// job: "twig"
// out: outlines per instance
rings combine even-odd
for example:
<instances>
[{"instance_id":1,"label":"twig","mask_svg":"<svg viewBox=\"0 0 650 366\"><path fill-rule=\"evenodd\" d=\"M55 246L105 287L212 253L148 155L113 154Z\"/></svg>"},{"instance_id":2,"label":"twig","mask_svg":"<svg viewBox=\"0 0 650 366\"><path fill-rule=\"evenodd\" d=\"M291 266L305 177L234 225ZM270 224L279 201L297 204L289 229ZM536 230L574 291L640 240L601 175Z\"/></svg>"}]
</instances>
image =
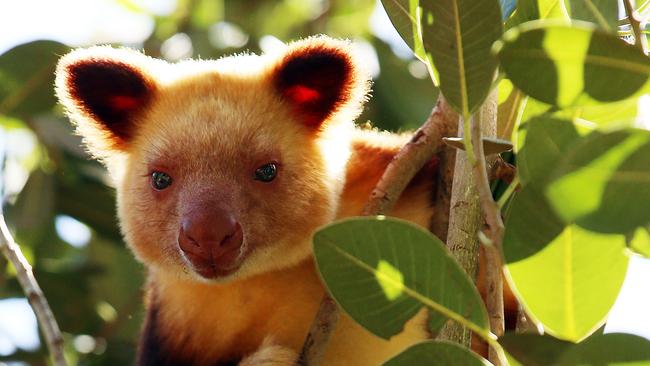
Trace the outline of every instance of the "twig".
<instances>
[{"instance_id":1,"label":"twig","mask_svg":"<svg viewBox=\"0 0 650 366\"><path fill-rule=\"evenodd\" d=\"M393 206L415 174L430 160L442 145L441 139L447 132L447 127L456 115L440 94L437 102L428 119L416 132L413 137L398 153L387 167L372 193L363 211L363 215L376 215L388 212ZM333 300L327 294L322 301L303 347L298 363L301 365L318 366L338 320L338 310Z\"/></svg>"},{"instance_id":2,"label":"twig","mask_svg":"<svg viewBox=\"0 0 650 366\"><path fill-rule=\"evenodd\" d=\"M335 302L327 293L322 300L318 311L305 342L298 363L300 365L305 365L314 366L319 364L325 353L326 347L339 319L339 313Z\"/></svg>"},{"instance_id":3,"label":"twig","mask_svg":"<svg viewBox=\"0 0 650 366\"><path fill-rule=\"evenodd\" d=\"M27 261L11 235L3 217L5 216L0 215L0 249L5 257L12 263L16 270L18 280L24 291L36 315L49 350L56 366L63 366L67 365L64 355L63 344L63 339L60 330L46 299L33 274L31 265Z\"/></svg>"},{"instance_id":4,"label":"twig","mask_svg":"<svg viewBox=\"0 0 650 366\"><path fill-rule=\"evenodd\" d=\"M626 11L627 17L634 34L636 46L640 48L647 55L647 47L645 35L642 30L641 21L638 17L638 15L635 10L635 7L632 0L622 0Z\"/></svg>"},{"instance_id":5,"label":"twig","mask_svg":"<svg viewBox=\"0 0 650 366\"><path fill-rule=\"evenodd\" d=\"M493 198L487 174L486 160L483 148L481 124L496 124L496 94L492 93L488 98L480 110L477 116L472 117L471 124L471 141L475 159L472 169L484 217L488 227L488 234L489 242L485 249L486 261L486 283L487 287L486 302L490 323L490 328L495 335L500 336L504 334L504 316L501 247L504 228L499 207ZM491 347L490 352L490 361L497 366L501 363Z\"/></svg>"},{"instance_id":6,"label":"twig","mask_svg":"<svg viewBox=\"0 0 650 366\"><path fill-rule=\"evenodd\" d=\"M364 208L363 215L373 215L384 214L390 210L413 177L434 155L442 145L441 140L447 133L450 122L456 119L456 114L444 99L443 95L440 95L435 106L426 122L417 130L413 137L398 153L387 167L383 175L372 192L369 200Z\"/></svg>"}]
</instances>

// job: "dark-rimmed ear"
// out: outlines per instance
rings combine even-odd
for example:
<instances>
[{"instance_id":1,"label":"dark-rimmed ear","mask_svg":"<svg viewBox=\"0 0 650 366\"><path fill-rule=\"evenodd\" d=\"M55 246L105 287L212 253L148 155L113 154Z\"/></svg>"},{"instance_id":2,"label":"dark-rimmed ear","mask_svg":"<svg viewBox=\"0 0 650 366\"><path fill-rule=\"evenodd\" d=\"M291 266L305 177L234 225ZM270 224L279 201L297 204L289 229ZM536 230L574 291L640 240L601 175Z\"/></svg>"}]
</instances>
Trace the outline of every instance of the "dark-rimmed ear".
<instances>
[{"instance_id":1,"label":"dark-rimmed ear","mask_svg":"<svg viewBox=\"0 0 650 366\"><path fill-rule=\"evenodd\" d=\"M291 106L298 118L307 126L314 128L321 126L326 120L338 112L346 108L353 112L351 118L356 118L368 89L369 80L365 73L360 70L353 55L350 43L321 36L306 39L290 44L286 52L273 71L274 86L280 94Z\"/></svg>"},{"instance_id":2,"label":"dark-rimmed ear","mask_svg":"<svg viewBox=\"0 0 650 366\"><path fill-rule=\"evenodd\" d=\"M76 50L63 57L59 62L56 73L56 90L60 103L64 105L69 117L77 126L78 131L85 139L91 150L123 150L134 134L138 118L148 107L157 90L156 82L146 73L146 62L155 62L135 50L115 49L108 47L92 47L94 48Z\"/></svg>"}]
</instances>

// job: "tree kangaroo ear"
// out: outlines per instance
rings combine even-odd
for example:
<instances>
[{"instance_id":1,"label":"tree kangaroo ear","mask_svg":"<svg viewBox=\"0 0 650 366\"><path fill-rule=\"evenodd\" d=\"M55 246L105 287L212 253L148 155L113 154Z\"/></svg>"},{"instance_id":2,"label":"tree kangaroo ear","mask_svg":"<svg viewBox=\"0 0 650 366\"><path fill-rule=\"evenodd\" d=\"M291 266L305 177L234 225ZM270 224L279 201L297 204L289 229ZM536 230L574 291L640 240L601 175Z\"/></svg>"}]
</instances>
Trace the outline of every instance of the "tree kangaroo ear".
<instances>
[{"instance_id":1,"label":"tree kangaroo ear","mask_svg":"<svg viewBox=\"0 0 650 366\"><path fill-rule=\"evenodd\" d=\"M63 57L59 62L56 73L56 93L60 102L66 109L68 116L77 126L77 130L84 138L87 144L96 155L104 155L113 150L124 150L133 136L138 119L150 104L157 90L156 82L145 72L147 63L155 62L137 51L107 47L94 47L87 49L75 50Z\"/></svg>"},{"instance_id":2,"label":"tree kangaroo ear","mask_svg":"<svg viewBox=\"0 0 650 366\"><path fill-rule=\"evenodd\" d=\"M316 128L322 125L328 118L337 113L344 110L351 112L350 118L355 119L360 111L369 86L368 76L359 68L351 51L351 46L349 42L336 40L326 37L314 37L290 44L287 50L273 71L274 85L283 98L291 104L294 111L306 126Z\"/></svg>"}]
</instances>

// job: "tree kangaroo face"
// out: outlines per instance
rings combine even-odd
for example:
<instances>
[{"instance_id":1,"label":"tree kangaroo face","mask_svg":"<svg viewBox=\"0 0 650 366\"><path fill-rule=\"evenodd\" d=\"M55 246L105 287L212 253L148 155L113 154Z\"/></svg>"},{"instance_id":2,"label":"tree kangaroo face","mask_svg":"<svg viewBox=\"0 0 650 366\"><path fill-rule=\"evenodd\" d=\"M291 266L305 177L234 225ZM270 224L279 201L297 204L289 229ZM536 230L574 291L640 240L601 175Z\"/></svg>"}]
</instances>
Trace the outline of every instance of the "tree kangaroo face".
<instances>
[{"instance_id":1,"label":"tree kangaroo face","mask_svg":"<svg viewBox=\"0 0 650 366\"><path fill-rule=\"evenodd\" d=\"M274 55L236 56L215 61L188 61L172 64L152 59L134 51L101 47L75 51L62 59L57 72L57 93L91 152L106 163L117 186L119 215L122 230L127 242L138 258L155 271L172 271L203 281L223 281L290 266L310 256L310 239L315 229L333 219L343 182L345 166L350 153L350 135L367 89L367 80L356 67L344 43L323 38L296 42Z\"/></svg>"}]
</instances>

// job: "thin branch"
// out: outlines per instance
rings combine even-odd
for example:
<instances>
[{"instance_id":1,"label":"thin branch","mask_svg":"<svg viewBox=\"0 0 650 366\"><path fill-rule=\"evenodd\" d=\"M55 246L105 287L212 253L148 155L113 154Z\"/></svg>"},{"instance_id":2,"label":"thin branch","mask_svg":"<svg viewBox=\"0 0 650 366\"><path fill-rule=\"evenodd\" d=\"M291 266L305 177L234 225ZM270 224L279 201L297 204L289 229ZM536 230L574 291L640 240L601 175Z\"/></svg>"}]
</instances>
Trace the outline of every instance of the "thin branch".
<instances>
[{"instance_id":1,"label":"thin branch","mask_svg":"<svg viewBox=\"0 0 650 366\"><path fill-rule=\"evenodd\" d=\"M5 216L0 215L0 249L5 257L12 263L16 270L18 280L36 315L46 342L48 348L53 358L54 366L67 366L64 356L63 343L63 338L60 330L46 299L33 274L31 265L27 261L11 235L3 217Z\"/></svg>"},{"instance_id":2,"label":"thin branch","mask_svg":"<svg viewBox=\"0 0 650 366\"><path fill-rule=\"evenodd\" d=\"M322 300L318 311L305 342L298 362L299 365L305 365L314 366L319 364L325 353L326 347L337 324L339 319L339 314L336 303L327 293Z\"/></svg>"},{"instance_id":3,"label":"thin branch","mask_svg":"<svg viewBox=\"0 0 650 366\"><path fill-rule=\"evenodd\" d=\"M635 10L635 7L632 0L623 0L623 2L627 16L629 22L634 34L635 42L636 46L640 48L647 55L647 48L646 39L641 26L641 21L638 16Z\"/></svg>"},{"instance_id":4,"label":"thin branch","mask_svg":"<svg viewBox=\"0 0 650 366\"><path fill-rule=\"evenodd\" d=\"M504 334L504 317L501 246L504 228L499 207L493 198L487 174L486 160L482 142L482 121L487 124L496 124L496 94L492 93L481 109L478 116L471 117L471 139L472 149L476 158L472 167L473 174L485 220L488 226L489 245L485 247L486 263L486 283L487 287L486 302L490 323L490 328L495 335L500 336ZM496 366L500 364L499 356L490 348L490 361Z\"/></svg>"},{"instance_id":5,"label":"thin branch","mask_svg":"<svg viewBox=\"0 0 650 366\"><path fill-rule=\"evenodd\" d=\"M387 167L372 193L363 211L363 215L375 215L387 213L394 205L415 174L429 161L442 146L442 138L447 132L447 128L456 117L454 112L441 95L427 120L416 132L413 137L398 153ZM318 366L324 354L339 317L336 305L327 294L322 301L303 347L298 365Z\"/></svg>"},{"instance_id":6,"label":"thin branch","mask_svg":"<svg viewBox=\"0 0 650 366\"><path fill-rule=\"evenodd\" d=\"M442 146L441 139L449 132L450 121L455 121L456 115L441 94L427 121L416 131L413 137L398 153L386 169L382 177L372 192L369 200L364 208L363 215L375 215L387 213L394 205L403 191L416 173L427 163Z\"/></svg>"}]
</instances>

